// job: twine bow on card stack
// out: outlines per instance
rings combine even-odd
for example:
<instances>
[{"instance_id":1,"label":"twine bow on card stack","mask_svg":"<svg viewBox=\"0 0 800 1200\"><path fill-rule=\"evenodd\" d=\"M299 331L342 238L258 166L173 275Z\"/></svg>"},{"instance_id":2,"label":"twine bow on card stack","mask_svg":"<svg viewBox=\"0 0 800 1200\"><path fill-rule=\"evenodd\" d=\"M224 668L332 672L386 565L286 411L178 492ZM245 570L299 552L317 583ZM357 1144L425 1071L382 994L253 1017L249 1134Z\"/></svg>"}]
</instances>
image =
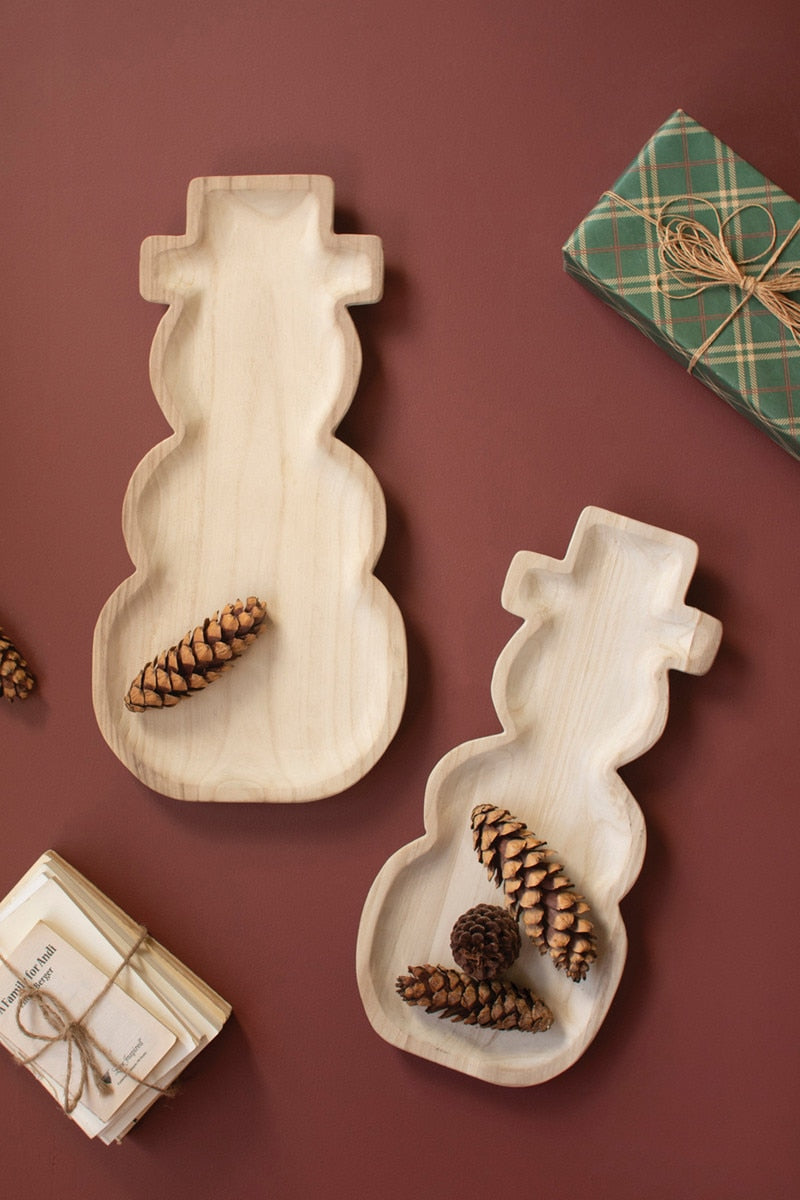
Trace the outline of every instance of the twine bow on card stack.
<instances>
[{"instance_id":1,"label":"twine bow on card stack","mask_svg":"<svg viewBox=\"0 0 800 1200\"><path fill-rule=\"evenodd\" d=\"M36 1060L48 1046L56 1042L64 1042L67 1052L67 1063L65 1073L63 1107L66 1114L71 1114L84 1094L87 1082L90 1076L101 1095L108 1095L112 1090L109 1077L104 1074L97 1057L100 1047L82 1021L75 1021L62 1003L53 994L37 992L29 984L21 992L16 1010L17 1026L25 1036L45 1043L38 1052L20 1060L23 1065L28 1065ZM27 1001L33 1002L45 1021L55 1031L51 1035L36 1033L25 1025L22 1019L21 1006ZM77 1087L72 1088L75 1058L81 1064Z\"/></svg>"},{"instance_id":2,"label":"twine bow on card stack","mask_svg":"<svg viewBox=\"0 0 800 1200\"><path fill-rule=\"evenodd\" d=\"M800 293L800 270L794 268L770 275L777 260L800 231L800 219L796 222L784 240L776 247L777 231L773 215L762 204L744 204L723 219L715 206L702 196L681 195L668 200L653 217L614 191L605 195L655 227L662 273L655 278L655 286L664 295L677 302L697 296L713 287L728 286L739 290L741 295L731 312L692 355L687 368L691 372L720 334L750 300L755 298L788 330L795 343L800 346L800 301L791 298L792 293ZM729 223L749 209L759 210L766 214L770 232L769 245L756 255L735 259L726 241L726 231ZM691 215L671 211L677 203L707 206L716 225L716 232ZM742 268L752 264L760 264L759 274L749 274Z\"/></svg>"},{"instance_id":3,"label":"twine bow on card stack","mask_svg":"<svg viewBox=\"0 0 800 1200\"><path fill-rule=\"evenodd\" d=\"M163 1094L171 1094L172 1089L158 1087L139 1078L97 1041L85 1023L89 1014L110 990L120 975L149 937L148 931L141 926L139 936L104 985L79 1018L74 1018L61 1000L50 991L27 982L1 952L0 962L19 979L20 988L15 1007L16 1025L24 1037L43 1043L33 1054L16 1058L19 1065L30 1066L54 1043L63 1043L66 1048L66 1065L64 1078L62 1108L67 1115L72 1114L83 1097L90 1078L102 1095L109 1095L113 1090L108 1071L101 1068L100 1057L104 1058L114 1070L137 1083ZM29 1003L33 1005L53 1032L49 1034L34 1031L22 1018L23 1007Z\"/></svg>"}]
</instances>

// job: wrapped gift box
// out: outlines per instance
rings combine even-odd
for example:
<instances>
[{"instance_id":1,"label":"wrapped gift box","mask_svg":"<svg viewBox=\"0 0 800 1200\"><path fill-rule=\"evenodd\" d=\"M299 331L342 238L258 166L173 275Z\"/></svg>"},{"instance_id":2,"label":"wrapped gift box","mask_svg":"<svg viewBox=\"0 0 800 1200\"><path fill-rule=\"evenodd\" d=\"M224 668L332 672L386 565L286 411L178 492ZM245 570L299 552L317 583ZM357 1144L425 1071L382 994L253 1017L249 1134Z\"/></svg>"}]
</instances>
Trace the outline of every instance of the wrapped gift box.
<instances>
[{"instance_id":1,"label":"wrapped gift box","mask_svg":"<svg viewBox=\"0 0 800 1200\"><path fill-rule=\"evenodd\" d=\"M570 237L563 249L565 270L623 314L717 394L759 426L796 458L800 458L800 205L680 109L668 119Z\"/></svg>"}]
</instances>

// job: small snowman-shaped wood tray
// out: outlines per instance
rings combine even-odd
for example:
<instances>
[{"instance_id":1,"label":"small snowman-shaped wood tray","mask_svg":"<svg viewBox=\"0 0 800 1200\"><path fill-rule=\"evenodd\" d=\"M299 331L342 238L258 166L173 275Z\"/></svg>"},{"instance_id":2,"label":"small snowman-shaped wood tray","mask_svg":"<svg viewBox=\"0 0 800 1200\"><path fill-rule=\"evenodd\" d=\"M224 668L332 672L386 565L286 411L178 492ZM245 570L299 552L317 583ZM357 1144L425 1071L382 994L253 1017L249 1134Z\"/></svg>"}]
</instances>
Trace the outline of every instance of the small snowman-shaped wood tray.
<instances>
[{"instance_id":1,"label":"small snowman-shaped wood tray","mask_svg":"<svg viewBox=\"0 0 800 1200\"><path fill-rule=\"evenodd\" d=\"M121 761L149 788L186 800L305 801L337 793L362 777L387 747L400 721L406 693L406 646L402 620L394 601L372 572L385 537L385 504L379 484L369 466L334 434L352 400L361 366L360 346L346 305L376 302L382 292L382 248L377 236L333 234L333 185L325 176L240 176L196 179L189 186L186 235L149 237L141 248L141 290L144 298L169 305L152 345L152 388L175 433L151 451L135 470L124 501L123 528L135 571L108 600L96 622L92 697L100 730ZM222 679L166 709L130 712L122 702L137 671L227 604L258 596L267 609L261 634Z\"/></svg>"},{"instance_id":2,"label":"small snowman-shaped wood tray","mask_svg":"<svg viewBox=\"0 0 800 1200\"><path fill-rule=\"evenodd\" d=\"M622 974L628 942L618 906L640 872L646 842L643 817L617 769L642 754L661 736L668 710L668 670L702 674L711 666L722 634L719 621L683 603L697 560L697 546L687 538L594 507L580 515L564 560L522 551L511 562L502 597L503 606L524 622L500 655L492 678L492 696L503 732L468 742L449 752L432 771L425 793L425 836L395 852L379 873L365 903L358 939L357 970L363 1004L374 1029L388 1042L423 1057L496 1084L519 1086L544 1082L575 1063L603 1022ZM400 998L397 982L411 967L428 964L455 969L449 936L457 918L477 905L505 906L507 888L490 880L473 845L471 814L484 803L508 812L548 846L578 893L587 900L597 955L582 978L571 978L522 931L520 955L503 979L540 997L552 1015L551 1027L534 1033L463 1023Z\"/></svg>"}]
</instances>

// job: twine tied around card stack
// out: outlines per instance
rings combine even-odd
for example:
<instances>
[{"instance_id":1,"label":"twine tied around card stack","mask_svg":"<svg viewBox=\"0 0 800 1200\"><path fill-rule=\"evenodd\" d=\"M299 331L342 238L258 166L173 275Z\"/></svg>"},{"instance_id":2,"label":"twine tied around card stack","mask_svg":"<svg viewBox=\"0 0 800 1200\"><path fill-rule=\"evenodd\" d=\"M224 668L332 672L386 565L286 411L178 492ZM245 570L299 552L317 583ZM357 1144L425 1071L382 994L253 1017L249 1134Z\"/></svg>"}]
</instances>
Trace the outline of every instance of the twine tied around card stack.
<instances>
[{"instance_id":1,"label":"twine tied around card stack","mask_svg":"<svg viewBox=\"0 0 800 1200\"><path fill-rule=\"evenodd\" d=\"M102 1095L108 1095L113 1089L108 1076L98 1061L98 1055L103 1056L114 1069L135 1082L164 1095L174 1095L174 1089L158 1087L137 1076L100 1044L84 1023L88 1015L110 990L123 970L130 965L133 958L150 936L148 931L140 925L138 937L104 985L79 1018L75 1019L63 1003L51 992L26 982L14 966L0 952L0 962L17 977L22 986L15 1008L16 1025L24 1036L43 1043L35 1053L24 1057L15 1056L19 1065L30 1066L53 1044L63 1042L67 1050L67 1061L64 1081L62 1108L67 1115L71 1114L81 1100L90 1077ZM54 1032L50 1034L36 1033L22 1021L22 1006L29 1001L35 1004L44 1019ZM73 1087L76 1058L79 1064L79 1076L77 1085Z\"/></svg>"},{"instance_id":2,"label":"twine tied around card stack","mask_svg":"<svg viewBox=\"0 0 800 1200\"><path fill-rule=\"evenodd\" d=\"M795 223L784 240L776 247L777 231L773 216L763 204L747 204L739 206L723 219L714 204L702 196L681 195L672 198L662 205L655 218L613 190L604 194L656 228L659 259L665 273L656 277L655 285L659 292L673 300L690 299L715 286L737 287L743 294L730 313L693 354L687 368L690 373L725 328L752 298L756 298L790 333L795 343L800 346L800 302L789 297L791 293L800 292L800 270L794 268L769 276L770 272L786 248L800 231L800 219ZM728 224L748 209L759 209L766 214L772 232L766 249L753 256L735 259L724 238ZM693 216L670 213L672 206L680 202L706 205L713 215L717 226L716 233ZM742 267L759 261L768 256L757 275L747 274ZM676 282L683 291L671 290L663 276Z\"/></svg>"}]
</instances>

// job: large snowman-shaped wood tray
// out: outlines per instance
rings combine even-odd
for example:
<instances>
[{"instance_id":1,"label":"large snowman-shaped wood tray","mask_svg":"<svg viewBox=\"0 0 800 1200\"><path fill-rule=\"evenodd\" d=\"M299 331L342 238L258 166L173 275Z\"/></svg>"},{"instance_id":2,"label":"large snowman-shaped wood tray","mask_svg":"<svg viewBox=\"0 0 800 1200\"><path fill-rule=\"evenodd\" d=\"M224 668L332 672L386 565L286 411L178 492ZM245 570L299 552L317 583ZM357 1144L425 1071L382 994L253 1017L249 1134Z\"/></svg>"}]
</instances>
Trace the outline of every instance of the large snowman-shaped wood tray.
<instances>
[{"instance_id":1,"label":"large snowman-shaped wood tray","mask_svg":"<svg viewBox=\"0 0 800 1200\"><path fill-rule=\"evenodd\" d=\"M643 754L660 736L667 717L669 668L702 675L711 665L722 633L719 621L683 603L697 559L697 546L687 538L596 508L583 511L563 561L524 551L512 560L502 597L503 606L524 622L499 657L492 681L492 697L503 731L462 745L449 752L431 772L425 795L425 836L397 851L378 875L365 903L358 940L357 971L364 1008L376 1031L390 1043L428 1059L497 1084L517 1086L541 1083L569 1067L584 1051L603 1021L621 976L628 944L618 905L639 874L646 840L642 814L618 773L618 767ZM403 1002L395 983L412 965L454 966L449 937L456 919L479 903L503 907L505 887L489 880L473 846L470 815L482 803L506 810L549 846L589 905L597 939L597 957L583 979L572 979L523 935L521 957L507 970L507 980L540 996L554 1016L551 1028L534 1033L464 1024Z\"/></svg>"},{"instance_id":2,"label":"large snowman-shaped wood tray","mask_svg":"<svg viewBox=\"0 0 800 1200\"><path fill-rule=\"evenodd\" d=\"M189 186L186 235L150 237L141 247L142 296L169 305L152 345L151 376L155 394L175 433L138 464L124 501L123 528L135 571L107 601L96 624L92 696L100 729L116 755L144 784L165 794L189 800L305 801L337 793L364 775L387 747L399 723L406 692L406 649L402 620L394 601L372 572L385 537L385 505L378 482L366 463L334 435L352 400L361 366L360 346L346 305L375 302L382 290L382 248L377 236L333 234L333 186L323 175L198 178ZM122 702L131 681L145 664L227 604L255 594L267 605L266 629L224 677L169 709L130 713Z\"/></svg>"}]
</instances>

